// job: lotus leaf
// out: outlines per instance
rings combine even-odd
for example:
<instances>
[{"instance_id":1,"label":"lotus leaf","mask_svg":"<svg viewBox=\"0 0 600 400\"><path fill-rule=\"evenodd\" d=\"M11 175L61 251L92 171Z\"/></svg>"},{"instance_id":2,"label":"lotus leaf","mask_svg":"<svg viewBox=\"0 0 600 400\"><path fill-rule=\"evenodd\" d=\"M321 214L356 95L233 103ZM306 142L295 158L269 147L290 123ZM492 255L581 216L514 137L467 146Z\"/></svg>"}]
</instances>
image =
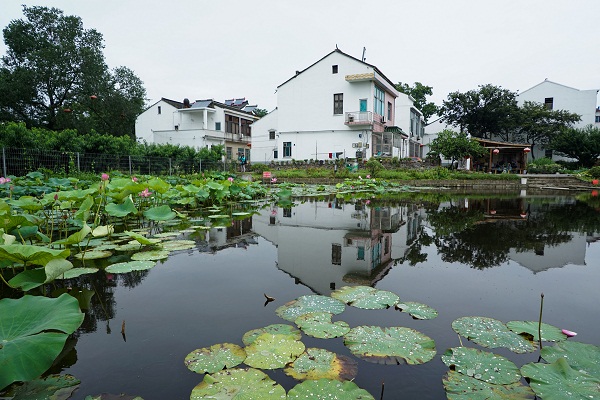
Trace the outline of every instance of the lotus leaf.
<instances>
[{"instance_id":1,"label":"lotus leaf","mask_svg":"<svg viewBox=\"0 0 600 400\"><path fill-rule=\"evenodd\" d=\"M88 225L84 222L81 230L72 234L65 239L59 240L53 243L57 244L76 245L83 241L92 230Z\"/></svg>"},{"instance_id":2,"label":"lotus leaf","mask_svg":"<svg viewBox=\"0 0 600 400\"><path fill-rule=\"evenodd\" d=\"M80 205L78 210L75 214L73 218L76 220L83 221L87 221L89 217L90 211L94 203L94 201L91 196L87 195L84 199Z\"/></svg>"},{"instance_id":3,"label":"lotus leaf","mask_svg":"<svg viewBox=\"0 0 600 400\"><path fill-rule=\"evenodd\" d=\"M546 400L571 399L589 399L600 398L600 378L576 370L570 367L565 358L560 358L550 364L533 363L525 364L521 369L522 375L528 379L531 387L537 396Z\"/></svg>"},{"instance_id":4,"label":"lotus leaf","mask_svg":"<svg viewBox=\"0 0 600 400\"><path fill-rule=\"evenodd\" d=\"M151 220L156 221L166 221L174 219L176 217L176 213L172 211L168 205L161 205L163 206L154 207L147 210L143 213L145 217Z\"/></svg>"},{"instance_id":5,"label":"lotus leaf","mask_svg":"<svg viewBox=\"0 0 600 400\"><path fill-rule=\"evenodd\" d=\"M12 244L10 245L0 245L0 259L6 259L25 264L46 265L50 260L60 258L67 258L71 252L67 249L55 250L44 247L33 245Z\"/></svg>"},{"instance_id":6,"label":"lotus leaf","mask_svg":"<svg viewBox=\"0 0 600 400\"><path fill-rule=\"evenodd\" d=\"M480 350L463 347L455 347L447 350L442 356L442 361L449 367L462 374L490 383L503 385L517 382L521 379L521 375L517 366L512 362L501 356Z\"/></svg>"},{"instance_id":7,"label":"lotus leaf","mask_svg":"<svg viewBox=\"0 0 600 400\"><path fill-rule=\"evenodd\" d=\"M392 292L380 290L367 286L345 286L331 293L331 296L347 304L358 308L369 309L380 309L389 308L399 302L399 297Z\"/></svg>"},{"instance_id":8,"label":"lotus leaf","mask_svg":"<svg viewBox=\"0 0 600 400\"><path fill-rule=\"evenodd\" d=\"M85 267L87 268L73 268L67 271L63 274L57 277L56 279L70 279L78 277L85 274L92 274L97 272L99 268L89 268Z\"/></svg>"},{"instance_id":9,"label":"lotus leaf","mask_svg":"<svg viewBox=\"0 0 600 400\"><path fill-rule=\"evenodd\" d=\"M69 334L73 333L81 324L84 317L79 308L77 300L66 293L55 299L38 296L31 296L27 295L19 299L0 299L0 342L2 346L0 353L0 390L15 381L28 381L37 377L49 368L62 349Z\"/></svg>"},{"instance_id":10,"label":"lotus leaf","mask_svg":"<svg viewBox=\"0 0 600 400\"><path fill-rule=\"evenodd\" d=\"M126 197L121 204L109 203L105 206L105 210L108 215L115 217L122 218L130 214L137 215L138 211L133 202L129 197Z\"/></svg>"},{"instance_id":11,"label":"lotus leaf","mask_svg":"<svg viewBox=\"0 0 600 400\"><path fill-rule=\"evenodd\" d=\"M330 297L318 295L305 295L307 296L302 296L276 309L276 314L283 319L293 322L301 315L313 312L329 312L333 314L339 314L343 312L345 308L344 303Z\"/></svg>"},{"instance_id":12,"label":"lotus leaf","mask_svg":"<svg viewBox=\"0 0 600 400\"><path fill-rule=\"evenodd\" d=\"M11 400L36 400L40 399L63 400L69 399L74 391L78 388L80 381L76 378L70 375L49 375L47 377L36 379L15 387L9 394Z\"/></svg>"},{"instance_id":13,"label":"lotus leaf","mask_svg":"<svg viewBox=\"0 0 600 400\"><path fill-rule=\"evenodd\" d=\"M153 190L156 192L163 194L167 192L171 187L171 185L160 178L154 177L150 179L149 179L147 183L149 189Z\"/></svg>"},{"instance_id":14,"label":"lotus leaf","mask_svg":"<svg viewBox=\"0 0 600 400\"><path fill-rule=\"evenodd\" d=\"M1 235L0 236L0 244L3 245L10 245L14 243L16 239L17 238L13 235L8 234L4 233L4 229L2 229L0 228Z\"/></svg>"},{"instance_id":15,"label":"lotus leaf","mask_svg":"<svg viewBox=\"0 0 600 400\"><path fill-rule=\"evenodd\" d=\"M18 237L21 242L24 240L36 235L38 232L38 226L21 226L10 231L10 234L14 236L15 238ZM6 244L13 244L11 243L3 243Z\"/></svg>"},{"instance_id":16,"label":"lotus leaf","mask_svg":"<svg viewBox=\"0 0 600 400\"><path fill-rule=\"evenodd\" d=\"M44 208L44 204L37 198L32 196L22 196L17 200L13 200L9 203L14 206L26 211L38 211Z\"/></svg>"},{"instance_id":17,"label":"lotus leaf","mask_svg":"<svg viewBox=\"0 0 600 400\"><path fill-rule=\"evenodd\" d=\"M509 330L502 322L495 319L484 317L462 317L452 322L452 327L455 332L480 345L489 348L506 347L516 353L525 353L535 351L535 345L521 336Z\"/></svg>"},{"instance_id":18,"label":"lotus leaf","mask_svg":"<svg viewBox=\"0 0 600 400\"><path fill-rule=\"evenodd\" d=\"M212 373L220 371L226 368L232 368L243 362L246 357L245 350L237 345L229 343L223 343L214 345L209 348L205 348L197 349L187 355L184 362L187 368L194 372L201 373Z\"/></svg>"},{"instance_id":19,"label":"lotus leaf","mask_svg":"<svg viewBox=\"0 0 600 400\"><path fill-rule=\"evenodd\" d=\"M447 396L448 400L503 400L507 399L518 400L534 399L534 392L528 387L521 384L520 382L504 385L490 384L452 370L444 377L443 383Z\"/></svg>"},{"instance_id":20,"label":"lotus leaf","mask_svg":"<svg viewBox=\"0 0 600 400\"><path fill-rule=\"evenodd\" d=\"M247 357L244 363L254 368L269 369L283 368L287 364L295 360L298 356L304 352L306 346L301 342L296 340L288 335L284 335L265 333L256 338L253 343L245 347Z\"/></svg>"},{"instance_id":21,"label":"lotus leaf","mask_svg":"<svg viewBox=\"0 0 600 400\"><path fill-rule=\"evenodd\" d=\"M292 363L285 367L284 373L298 380L317 380L323 378L342 381L347 380L352 380L356 377L357 371L357 362L349 357L338 355L325 349L309 348Z\"/></svg>"},{"instance_id":22,"label":"lotus leaf","mask_svg":"<svg viewBox=\"0 0 600 400\"><path fill-rule=\"evenodd\" d=\"M243 335L242 340L245 345L249 345L254 342L257 337L264 333L277 334L284 335L288 335L295 340L301 340L301 333L298 329L293 326L285 324L274 324L265 327L252 330L247 332Z\"/></svg>"},{"instance_id":23,"label":"lotus leaf","mask_svg":"<svg viewBox=\"0 0 600 400\"><path fill-rule=\"evenodd\" d=\"M192 249L196 247L196 242L192 240L170 240L172 241L163 242L162 244L162 248L166 250L176 251L177 250L181 250Z\"/></svg>"},{"instance_id":24,"label":"lotus leaf","mask_svg":"<svg viewBox=\"0 0 600 400\"><path fill-rule=\"evenodd\" d=\"M253 213L247 212L234 212L230 215L235 216L245 216L250 215Z\"/></svg>"},{"instance_id":25,"label":"lotus leaf","mask_svg":"<svg viewBox=\"0 0 600 400\"><path fill-rule=\"evenodd\" d=\"M112 225L102 225L104 226L99 226L92 230L92 236L96 238L103 237L111 235L114 231L114 226Z\"/></svg>"},{"instance_id":26,"label":"lotus leaf","mask_svg":"<svg viewBox=\"0 0 600 400\"><path fill-rule=\"evenodd\" d=\"M148 261L165 259L169 256L169 251L167 250L155 250L153 251L148 251L136 253L131 256L131 259L135 261Z\"/></svg>"},{"instance_id":27,"label":"lotus leaf","mask_svg":"<svg viewBox=\"0 0 600 400\"><path fill-rule=\"evenodd\" d=\"M349 333L344 336L344 343L354 355L370 362L384 364L399 364L403 361L413 365L426 363L432 359L436 354L435 341L422 333L412 329L403 327L393 327L383 328L376 326L360 326L351 329Z\"/></svg>"},{"instance_id":28,"label":"lotus leaf","mask_svg":"<svg viewBox=\"0 0 600 400\"><path fill-rule=\"evenodd\" d=\"M119 251L133 251L138 250L140 249L142 245L136 242L137 243L129 243L121 245L115 247L114 250Z\"/></svg>"},{"instance_id":29,"label":"lotus leaf","mask_svg":"<svg viewBox=\"0 0 600 400\"><path fill-rule=\"evenodd\" d=\"M153 268L156 264L155 262L151 261L130 261L128 262L124 262L113 264L107 267L106 267L105 271L111 273L128 273L133 271L137 271L146 270Z\"/></svg>"},{"instance_id":30,"label":"lotus leaf","mask_svg":"<svg viewBox=\"0 0 600 400\"><path fill-rule=\"evenodd\" d=\"M7 282L13 288L18 288L24 291L27 291L40 286L45 282L46 278L46 274L44 268L38 268L22 271Z\"/></svg>"},{"instance_id":31,"label":"lotus leaf","mask_svg":"<svg viewBox=\"0 0 600 400\"><path fill-rule=\"evenodd\" d=\"M510 330L518 334L522 334L524 333L530 335L535 341L539 341L539 321L509 321L506 325ZM542 341L557 342L566 340L567 336L557 327L542 322L541 327Z\"/></svg>"},{"instance_id":32,"label":"lotus leaf","mask_svg":"<svg viewBox=\"0 0 600 400\"><path fill-rule=\"evenodd\" d=\"M192 389L190 400L205 399L210 398L223 400L230 399L246 399L279 400L286 398L285 389L270 378L263 372L253 368L243 369L228 369L209 375L205 375L202 382Z\"/></svg>"},{"instance_id":33,"label":"lotus leaf","mask_svg":"<svg viewBox=\"0 0 600 400\"><path fill-rule=\"evenodd\" d=\"M180 232L162 232L164 233L160 233L153 235L153 237L160 238L176 237L180 235Z\"/></svg>"},{"instance_id":34,"label":"lotus leaf","mask_svg":"<svg viewBox=\"0 0 600 400\"><path fill-rule=\"evenodd\" d=\"M436 318L438 315L438 311L424 304L415 302L404 302L396 305L396 308L401 311L407 313L416 319L427 320Z\"/></svg>"},{"instance_id":35,"label":"lotus leaf","mask_svg":"<svg viewBox=\"0 0 600 400\"><path fill-rule=\"evenodd\" d=\"M66 293L77 299L81 310L89 310L91 301L91 299L95 293L94 291L86 288L60 288L55 290L51 292L52 297L58 297L63 294Z\"/></svg>"},{"instance_id":36,"label":"lotus leaf","mask_svg":"<svg viewBox=\"0 0 600 400\"><path fill-rule=\"evenodd\" d=\"M374 400L374 397L365 390L360 388L353 382L349 381L342 382L335 380L323 379L317 380L307 380L293 387L288 393L288 399L306 399L319 400L323 399L354 400Z\"/></svg>"},{"instance_id":37,"label":"lotus leaf","mask_svg":"<svg viewBox=\"0 0 600 400\"><path fill-rule=\"evenodd\" d=\"M106 250L87 250L89 251L82 252L74 255L73 257L80 260L89 260L106 258L111 256L113 252Z\"/></svg>"},{"instance_id":38,"label":"lotus leaf","mask_svg":"<svg viewBox=\"0 0 600 400\"><path fill-rule=\"evenodd\" d=\"M299 328L307 335L319 338L333 338L342 336L350 331L349 325L343 321L332 322L332 313L316 312L300 315L295 321Z\"/></svg>"},{"instance_id":39,"label":"lotus leaf","mask_svg":"<svg viewBox=\"0 0 600 400\"><path fill-rule=\"evenodd\" d=\"M600 377L600 347L589 344L571 341L565 341L550 347L546 346L541 351L542 358L548 362L554 362L561 357L565 359L572 368L590 374L590 375Z\"/></svg>"},{"instance_id":40,"label":"lotus leaf","mask_svg":"<svg viewBox=\"0 0 600 400\"><path fill-rule=\"evenodd\" d=\"M159 243L162 240L158 239L150 239L138 233L133 232L129 231L125 231L124 234L134 239L139 243L143 245L151 245Z\"/></svg>"}]
</instances>

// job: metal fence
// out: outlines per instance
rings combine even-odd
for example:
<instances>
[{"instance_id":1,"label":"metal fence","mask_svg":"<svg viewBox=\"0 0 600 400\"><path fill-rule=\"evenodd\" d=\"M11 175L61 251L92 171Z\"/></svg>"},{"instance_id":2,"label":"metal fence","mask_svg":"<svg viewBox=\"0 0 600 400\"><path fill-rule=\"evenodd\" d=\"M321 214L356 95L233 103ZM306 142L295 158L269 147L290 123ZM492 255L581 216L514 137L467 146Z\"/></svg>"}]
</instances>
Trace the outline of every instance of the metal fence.
<instances>
[{"instance_id":1,"label":"metal fence","mask_svg":"<svg viewBox=\"0 0 600 400\"><path fill-rule=\"evenodd\" d=\"M71 152L49 151L34 149L2 148L2 168L3 176L22 176L33 171L44 170L66 174L80 172L100 173L110 171L119 171L126 174L155 175L167 175L197 173L203 171L225 171L236 166L231 160L217 162L205 160L181 160L165 157L155 157L139 155L117 155Z\"/></svg>"}]
</instances>

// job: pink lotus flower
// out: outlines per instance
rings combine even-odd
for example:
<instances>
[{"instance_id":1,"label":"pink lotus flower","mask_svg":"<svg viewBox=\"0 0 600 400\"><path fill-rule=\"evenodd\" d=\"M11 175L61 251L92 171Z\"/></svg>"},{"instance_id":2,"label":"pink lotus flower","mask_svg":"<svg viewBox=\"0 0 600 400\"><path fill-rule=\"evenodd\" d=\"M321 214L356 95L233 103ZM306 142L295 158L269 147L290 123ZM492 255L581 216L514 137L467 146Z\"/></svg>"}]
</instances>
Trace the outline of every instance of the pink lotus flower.
<instances>
[{"instance_id":1,"label":"pink lotus flower","mask_svg":"<svg viewBox=\"0 0 600 400\"><path fill-rule=\"evenodd\" d=\"M367 175L366 178L369 179L372 177L369 175Z\"/></svg>"},{"instance_id":2,"label":"pink lotus flower","mask_svg":"<svg viewBox=\"0 0 600 400\"><path fill-rule=\"evenodd\" d=\"M271 181L271 183L276 183L277 182L277 178L272 178Z\"/></svg>"},{"instance_id":3,"label":"pink lotus flower","mask_svg":"<svg viewBox=\"0 0 600 400\"><path fill-rule=\"evenodd\" d=\"M229 182L233 182L234 180L234 178L233 177L229 177L228 180Z\"/></svg>"},{"instance_id":4,"label":"pink lotus flower","mask_svg":"<svg viewBox=\"0 0 600 400\"><path fill-rule=\"evenodd\" d=\"M138 178L134 176L133 178L132 176L132 181L134 182L138 182Z\"/></svg>"},{"instance_id":5,"label":"pink lotus flower","mask_svg":"<svg viewBox=\"0 0 600 400\"><path fill-rule=\"evenodd\" d=\"M54 200L57 201L58 201L59 197L58 194L55 194L54 196Z\"/></svg>"},{"instance_id":6,"label":"pink lotus flower","mask_svg":"<svg viewBox=\"0 0 600 400\"><path fill-rule=\"evenodd\" d=\"M102 181L106 181L109 180L109 175L105 173L104 172L101 176Z\"/></svg>"},{"instance_id":7,"label":"pink lotus flower","mask_svg":"<svg viewBox=\"0 0 600 400\"><path fill-rule=\"evenodd\" d=\"M146 198L151 196L152 194L153 193L148 191L150 190L147 188L143 190L139 195L142 197L146 197Z\"/></svg>"},{"instance_id":8,"label":"pink lotus flower","mask_svg":"<svg viewBox=\"0 0 600 400\"><path fill-rule=\"evenodd\" d=\"M0 184L2 184L7 183L11 181L11 179L9 178L0 177Z\"/></svg>"},{"instance_id":9,"label":"pink lotus flower","mask_svg":"<svg viewBox=\"0 0 600 400\"><path fill-rule=\"evenodd\" d=\"M370 200L366 200L365 204L366 203L368 206L370 204Z\"/></svg>"},{"instance_id":10,"label":"pink lotus flower","mask_svg":"<svg viewBox=\"0 0 600 400\"><path fill-rule=\"evenodd\" d=\"M566 335L568 337L573 337L577 335L577 333L566 329L562 329L562 333Z\"/></svg>"}]
</instances>

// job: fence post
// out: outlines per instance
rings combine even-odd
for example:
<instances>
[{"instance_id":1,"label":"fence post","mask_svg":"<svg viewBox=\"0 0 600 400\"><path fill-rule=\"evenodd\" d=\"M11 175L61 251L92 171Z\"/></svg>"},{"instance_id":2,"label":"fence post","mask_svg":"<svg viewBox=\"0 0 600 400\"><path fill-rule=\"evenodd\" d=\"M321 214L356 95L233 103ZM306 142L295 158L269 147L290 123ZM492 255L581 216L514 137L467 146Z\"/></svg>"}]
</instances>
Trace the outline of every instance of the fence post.
<instances>
[{"instance_id":1,"label":"fence post","mask_svg":"<svg viewBox=\"0 0 600 400\"><path fill-rule=\"evenodd\" d=\"M201 174L202 170L202 160L200 157L199 164L199 171Z\"/></svg>"},{"instance_id":2,"label":"fence post","mask_svg":"<svg viewBox=\"0 0 600 400\"><path fill-rule=\"evenodd\" d=\"M81 172L80 163L80 156L79 152L76 152L77 160L77 168L79 172Z\"/></svg>"},{"instance_id":3,"label":"fence post","mask_svg":"<svg viewBox=\"0 0 600 400\"><path fill-rule=\"evenodd\" d=\"M7 173L6 166L6 162L5 149L3 146L2 150L3 168L3 176L6 177Z\"/></svg>"},{"instance_id":4,"label":"fence post","mask_svg":"<svg viewBox=\"0 0 600 400\"><path fill-rule=\"evenodd\" d=\"M129 175L132 175L132 168L131 155L128 156L129 164Z\"/></svg>"},{"instance_id":5,"label":"fence post","mask_svg":"<svg viewBox=\"0 0 600 400\"><path fill-rule=\"evenodd\" d=\"M173 159L169 158L169 174L171 177L172 173L172 167L171 160Z\"/></svg>"}]
</instances>

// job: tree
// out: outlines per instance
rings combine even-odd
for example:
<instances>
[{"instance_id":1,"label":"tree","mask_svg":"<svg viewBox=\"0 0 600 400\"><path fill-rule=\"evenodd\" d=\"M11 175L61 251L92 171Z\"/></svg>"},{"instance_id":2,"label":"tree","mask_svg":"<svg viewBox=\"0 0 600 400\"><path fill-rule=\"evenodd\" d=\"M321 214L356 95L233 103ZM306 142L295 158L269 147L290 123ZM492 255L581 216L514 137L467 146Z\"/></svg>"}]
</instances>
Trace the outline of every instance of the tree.
<instances>
[{"instance_id":1,"label":"tree","mask_svg":"<svg viewBox=\"0 0 600 400\"><path fill-rule=\"evenodd\" d=\"M583 166L589 168L595 164L600 156L600 128L589 125L583 128L575 128L563 129L553 137L548 147L553 150L564 156L576 159Z\"/></svg>"},{"instance_id":2,"label":"tree","mask_svg":"<svg viewBox=\"0 0 600 400\"><path fill-rule=\"evenodd\" d=\"M81 19L75 16L65 16L60 9L37 6L29 7L23 6L24 19L11 21L3 31L7 52L1 59L0 74L0 90L3 94L0 100L0 119L7 121L24 121L28 127L38 126L56 130L71 128L80 128L86 131L96 130L101 133L120 134L132 134L136 117L142 111L145 93L142 83L131 71L123 67L110 71L104 61L102 35L94 29L84 29ZM91 106L94 99L106 102L102 111L99 105Z\"/></svg>"},{"instance_id":3,"label":"tree","mask_svg":"<svg viewBox=\"0 0 600 400\"><path fill-rule=\"evenodd\" d=\"M430 143L430 154L442 155L446 158L451 160L453 165L456 160L460 160L469 157L478 158L484 156L487 152L478 142L468 137L466 133L462 132L457 132L450 130L444 130L437 135L439 136Z\"/></svg>"},{"instance_id":4,"label":"tree","mask_svg":"<svg viewBox=\"0 0 600 400\"><path fill-rule=\"evenodd\" d=\"M427 102L427 96L431 96L433 93L431 86L426 86L419 82L415 82L412 87L405 83L399 82L394 87L400 92L408 95L413 98L415 107L422 112L426 124L429 117L438 113L438 107L432 102Z\"/></svg>"},{"instance_id":5,"label":"tree","mask_svg":"<svg viewBox=\"0 0 600 400\"><path fill-rule=\"evenodd\" d=\"M269 113L266 109L256 108L252 113L260 118L261 118L265 116Z\"/></svg>"},{"instance_id":6,"label":"tree","mask_svg":"<svg viewBox=\"0 0 600 400\"><path fill-rule=\"evenodd\" d=\"M461 132L467 131L474 137L489 139L494 135L505 141L511 141L515 126L518 109L516 93L500 87L489 84L480 86L478 90L472 90L465 93L455 92L450 93L440 108L439 114L446 123L459 128Z\"/></svg>"}]
</instances>

